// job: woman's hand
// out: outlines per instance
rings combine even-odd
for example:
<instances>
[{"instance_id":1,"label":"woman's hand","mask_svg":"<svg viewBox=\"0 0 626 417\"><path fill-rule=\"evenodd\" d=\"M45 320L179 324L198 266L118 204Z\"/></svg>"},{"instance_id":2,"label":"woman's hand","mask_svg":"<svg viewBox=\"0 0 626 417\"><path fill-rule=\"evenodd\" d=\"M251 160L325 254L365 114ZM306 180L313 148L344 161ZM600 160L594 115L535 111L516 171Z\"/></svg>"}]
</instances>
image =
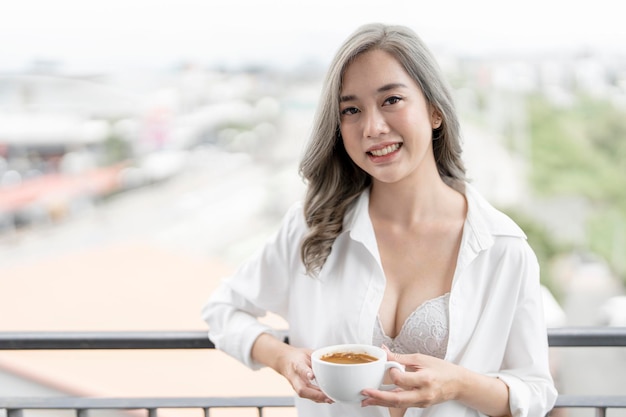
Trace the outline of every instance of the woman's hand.
<instances>
[{"instance_id":1,"label":"woman's hand","mask_svg":"<svg viewBox=\"0 0 626 417\"><path fill-rule=\"evenodd\" d=\"M313 384L312 380L314 378L311 366L311 349L298 348L288 345L266 333L262 333L256 340L252 349L252 355L253 359L270 367L287 379L299 397L304 398L320 403L332 403L333 401L324 394L317 385Z\"/></svg>"},{"instance_id":2,"label":"woman's hand","mask_svg":"<svg viewBox=\"0 0 626 417\"><path fill-rule=\"evenodd\" d=\"M308 399L320 403L332 403L333 401L324 394L317 385L311 383L314 377L311 366L310 349L304 349L292 348L278 359L276 370L288 380L299 397Z\"/></svg>"},{"instance_id":3,"label":"woman's hand","mask_svg":"<svg viewBox=\"0 0 626 417\"><path fill-rule=\"evenodd\" d=\"M423 354L411 354L407 355L395 354L387 350L389 360L393 360L405 365L407 372L401 372L395 368L390 370L390 379L398 388L391 391L384 391L373 389L364 390L362 394L368 397L361 402L363 406L376 405L397 408L417 407L423 408L451 400L458 401L489 416L510 416L508 387L504 382L497 378L476 373L447 361Z\"/></svg>"},{"instance_id":4,"label":"woman's hand","mask_svg":"<svg viewBox=\"0 0 626 417\"><path fill-rule=\"evenodd\" d=\"M390 369L391 382L399 388L392 391L384 391L373 389L364 390L363 395L369 397L362 401L362 406L377 405L397 408L418 407L423 408L456 398L458 393L461 368L449 362L431 356L420 354L401 355L388 351L388 360L394 360L406 366L406 372L401 372L396 369Z\"/></svg>"}]
</instances>

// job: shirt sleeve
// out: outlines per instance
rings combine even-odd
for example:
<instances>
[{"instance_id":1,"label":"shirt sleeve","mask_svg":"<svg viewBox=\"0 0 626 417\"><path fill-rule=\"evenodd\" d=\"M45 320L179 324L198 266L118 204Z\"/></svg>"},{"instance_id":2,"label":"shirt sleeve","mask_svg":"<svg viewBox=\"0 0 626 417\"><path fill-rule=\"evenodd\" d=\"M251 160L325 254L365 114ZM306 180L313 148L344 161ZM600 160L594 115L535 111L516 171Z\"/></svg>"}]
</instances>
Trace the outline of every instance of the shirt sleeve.
<instances>
[{"instance_id":1,"label":"shirt sleeve","mask_svg":"<svg viewBox=\"0 0 626 417\"><path fill-rule=\"evenodd\" d=\"M556 400L557 394L549 368L547 330L543 311L541 289L539 279L539 266L536 258L529 246L525 244L526 250L519 262L520 282L517 304L506 349L502 370L494 375L506 383L509 389L509 402L511 414L515 417L525 417L544 416L552 409Z\"/></svg>"},{"instance_id":2,"label":"shirt sleeve","mask_svg":"<svg viewBox=\"0 0 626 417\"><path fill-rule=\"evenodd\" d=\"M280 228L257 253L241 265L233 275L221 281L220 285L211 295L202 310L202 316L209 326L209 337L216 347L253 369L260 369L262 365L253 361L251 357L251 350L254 342L261 333L269 333L279 337L278 332L264 324L260 323L258 319L270 311L284 318L288 317L288 302L289 280L299 264L298 260L300 237L304 220L300 203L296 204L287 213Z\"/></svg>"}]
</instances>

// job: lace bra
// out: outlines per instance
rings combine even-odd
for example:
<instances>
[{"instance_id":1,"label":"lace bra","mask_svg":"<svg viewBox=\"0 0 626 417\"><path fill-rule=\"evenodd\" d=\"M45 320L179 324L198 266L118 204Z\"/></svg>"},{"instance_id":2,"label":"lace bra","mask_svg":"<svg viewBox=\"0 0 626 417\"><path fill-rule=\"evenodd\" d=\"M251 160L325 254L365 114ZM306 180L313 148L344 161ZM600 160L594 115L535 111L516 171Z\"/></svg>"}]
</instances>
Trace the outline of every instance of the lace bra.
<instances>
[{"instance_id":1,"label":"lace bra","mask_svg":"<svg viewBox=\"0 0 626 417\"><path fill-rule=\"evenodd\" d=\"M426 301L409 315L395 338L391 338L385 334L378 316L375 325L372 343L376 346L386 345L391 351L404 354L411 353L422 353L443 359L446 353L449 331L448 303L450 294L446 294Z\"/></svg>"}]
</instances>

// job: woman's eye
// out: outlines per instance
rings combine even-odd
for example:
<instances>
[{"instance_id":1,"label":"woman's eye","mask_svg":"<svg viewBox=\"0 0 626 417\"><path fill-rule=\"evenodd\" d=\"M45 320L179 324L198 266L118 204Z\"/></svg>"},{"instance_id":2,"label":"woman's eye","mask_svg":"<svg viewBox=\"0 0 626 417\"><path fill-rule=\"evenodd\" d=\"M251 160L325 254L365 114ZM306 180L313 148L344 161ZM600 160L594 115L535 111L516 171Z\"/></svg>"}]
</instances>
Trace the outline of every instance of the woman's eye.
<instances>
[{"instance_id":1,"label":"woman's eye","mask_svg":"<svg viewBox=\"0 0 626 417\"><path fill-rule=\"evenodd\" d=\"M354 107L349 107L347 108L346 108L341 111L341 115L352 115L357 113L358 111L358 109Z\"/></svg>"},{"instance_id":2,"label":"woman's eye","mask_svg":"<svg viewBox=\"0 0 626 417\"><path fill-rule=\"evenodd\" d=\"M390 97L385 100L385 104L395 104L400 101L402 100L402 98L397 96L393 96L391 97Z\"/></svg>"}]
</instances>

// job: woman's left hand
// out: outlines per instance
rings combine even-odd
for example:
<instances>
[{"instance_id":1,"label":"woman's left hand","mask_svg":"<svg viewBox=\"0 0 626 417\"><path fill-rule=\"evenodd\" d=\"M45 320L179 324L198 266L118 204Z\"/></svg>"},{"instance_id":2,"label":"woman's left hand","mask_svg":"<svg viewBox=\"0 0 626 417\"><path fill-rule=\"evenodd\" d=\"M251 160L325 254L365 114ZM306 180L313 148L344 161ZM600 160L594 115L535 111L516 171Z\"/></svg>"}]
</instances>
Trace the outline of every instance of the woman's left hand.
<instances>
[{"instance_id":1,"label":"woman's left hand","mask_svg":"<svg viewBox=\"0 0 626 417\"><path fill-rule=\"evenodd\" d=\"M405 355L393 353L387 350L389 360L396 361L406 366L406 373L392 368L390 372L391 382L398 387L392 391L385 391L374 389L367 389L362 392L367 398L362 401L362 406L369 406L374 405L398 408L416 407L423 408L456 398L459 390L459 382L462 376L463 368L446 361L431 356L420 354L411 354Z\"/></svg>"}]
</instances>

